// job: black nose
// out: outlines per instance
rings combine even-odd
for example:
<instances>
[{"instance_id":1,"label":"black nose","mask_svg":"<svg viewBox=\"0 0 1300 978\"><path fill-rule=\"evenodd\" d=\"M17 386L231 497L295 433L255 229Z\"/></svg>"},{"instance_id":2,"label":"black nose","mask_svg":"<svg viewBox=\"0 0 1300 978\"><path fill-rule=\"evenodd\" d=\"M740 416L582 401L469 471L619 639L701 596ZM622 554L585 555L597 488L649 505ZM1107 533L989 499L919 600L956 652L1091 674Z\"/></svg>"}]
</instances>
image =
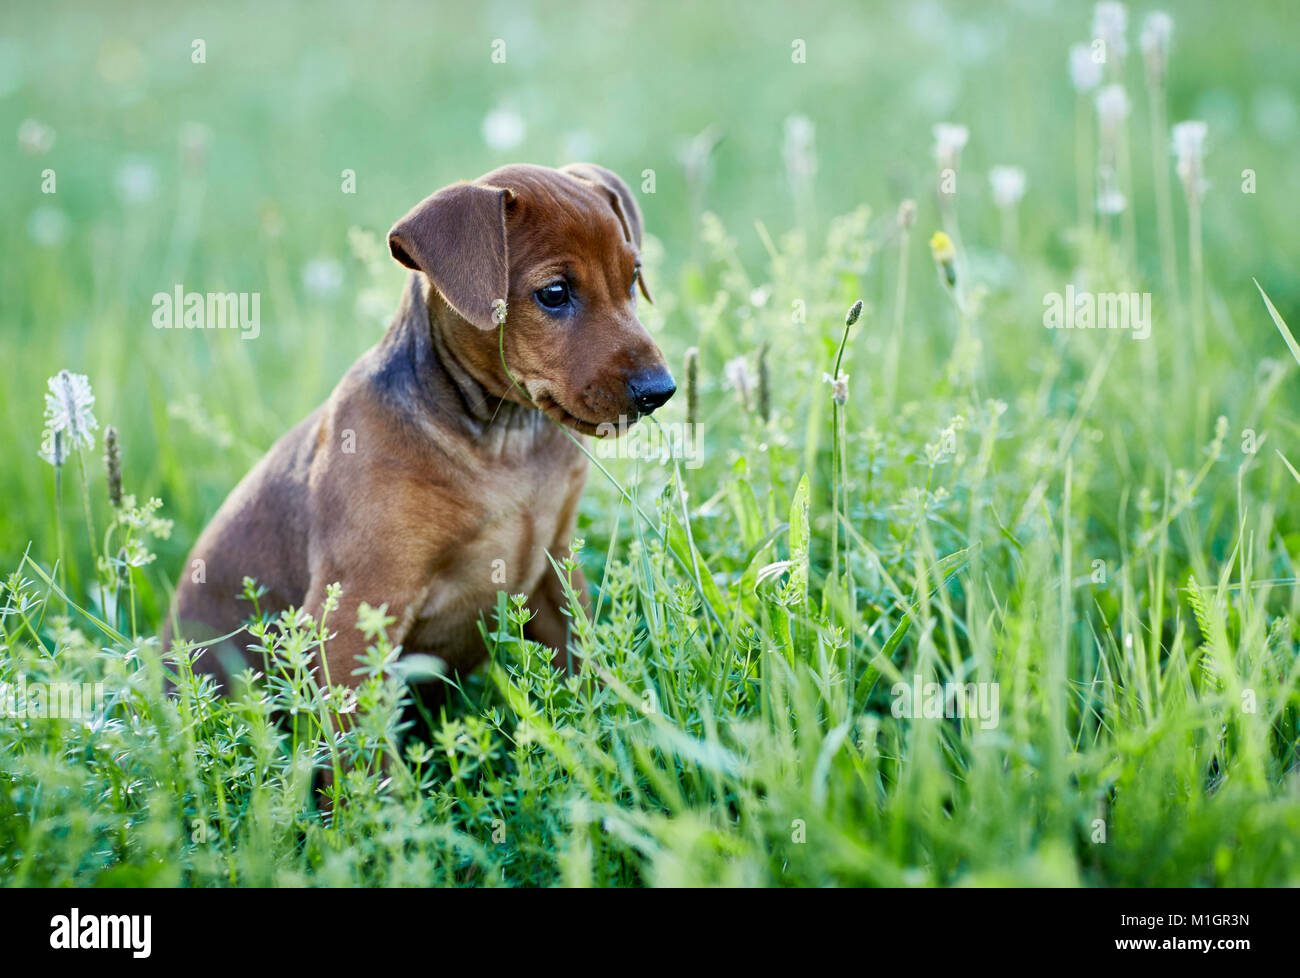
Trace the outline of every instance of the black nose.
<instances>
[{"instance_id":1,"label":"black nose","mask_svg":"<svg viewBox=\"0 0 1300 978\"><path fill-rule=\"evenodd\" d=\"M664 404L672 397L676 390L675 382L666 368L659 367L637 371L629 377L628 385L630 394L640 413L649 414Z\"/></svg>"}]
</instances>

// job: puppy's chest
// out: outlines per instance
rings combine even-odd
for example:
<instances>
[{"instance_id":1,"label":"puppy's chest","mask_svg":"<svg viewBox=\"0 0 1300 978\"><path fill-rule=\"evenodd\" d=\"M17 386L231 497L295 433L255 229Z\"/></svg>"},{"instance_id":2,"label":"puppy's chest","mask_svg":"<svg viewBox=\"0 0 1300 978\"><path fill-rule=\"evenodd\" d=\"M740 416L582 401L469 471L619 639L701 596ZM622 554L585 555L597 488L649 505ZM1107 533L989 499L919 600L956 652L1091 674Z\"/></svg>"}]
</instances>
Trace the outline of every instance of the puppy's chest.
<instances>
[{"instance_id":1,"label":"puppy's chest","mask_svg":"<svg viewBox=\"0 0 1300 978\"><path fill-rule=\"evenodd\" d=\"M510 472L479 485L473 499L467 501L467 538L453 546L454 557L433 576L426 599L416 616L417 622L426 624L427 637L436 641L444 631L449 637L460 625L476 623L481 612L495 605L496 592L533 594L546 574L554 572L547 557L567 521L573 486L568 470L557 467L529 473Z\"/></svg>"}]
</instances>

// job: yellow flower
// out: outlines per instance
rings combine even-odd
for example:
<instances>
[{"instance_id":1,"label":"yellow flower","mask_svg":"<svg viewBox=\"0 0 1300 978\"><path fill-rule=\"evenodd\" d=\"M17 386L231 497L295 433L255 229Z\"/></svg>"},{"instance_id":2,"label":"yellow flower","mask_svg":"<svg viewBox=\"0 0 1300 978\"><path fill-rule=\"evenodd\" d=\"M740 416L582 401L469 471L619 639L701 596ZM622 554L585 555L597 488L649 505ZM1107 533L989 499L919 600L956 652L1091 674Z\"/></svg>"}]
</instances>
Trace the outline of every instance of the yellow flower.
<instances>
[{"instance_id":1,"label":"yellow flower","mask_svg":"<svg viewBox=\"0 0 1300 978\"><path fill-rule=\"evenodd\" d=\"M955 260L955 249L949 236L944 231L936 231L929 242L936 262L942 264Z\"/></svg>"},{"instance_id":2,"label":"yellow flower","mask_svg":"<svg viewBox=\"0 0 1300 978\"><path fill-rule=\"evenodd\" d=\"M955 287L956 280L955 253L955 248L949 236L944 231L936 231L930 239L930 245L934 259L945 280L950 287Z\"/></svg>"}]
</instances>

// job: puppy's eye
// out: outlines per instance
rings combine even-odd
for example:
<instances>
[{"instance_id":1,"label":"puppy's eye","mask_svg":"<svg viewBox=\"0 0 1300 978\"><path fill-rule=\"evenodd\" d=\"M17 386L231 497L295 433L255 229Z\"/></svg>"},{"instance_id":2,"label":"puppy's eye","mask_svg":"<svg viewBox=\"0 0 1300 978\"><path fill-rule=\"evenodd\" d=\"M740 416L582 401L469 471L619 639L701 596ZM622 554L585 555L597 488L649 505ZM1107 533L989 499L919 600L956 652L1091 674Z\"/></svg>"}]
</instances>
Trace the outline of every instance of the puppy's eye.
<instances>
[{"instance_id":1,"label":"puppy's eye","mask_svg":"<svg viewBox=\"0 0 1300 978\"><path fill-rule=\"evenodd\" d=\"M545 286L534 293L537 300L544 308L557 311L570 303L570 294L568 284L562 280Z\"/></svg>"}]
</instances>

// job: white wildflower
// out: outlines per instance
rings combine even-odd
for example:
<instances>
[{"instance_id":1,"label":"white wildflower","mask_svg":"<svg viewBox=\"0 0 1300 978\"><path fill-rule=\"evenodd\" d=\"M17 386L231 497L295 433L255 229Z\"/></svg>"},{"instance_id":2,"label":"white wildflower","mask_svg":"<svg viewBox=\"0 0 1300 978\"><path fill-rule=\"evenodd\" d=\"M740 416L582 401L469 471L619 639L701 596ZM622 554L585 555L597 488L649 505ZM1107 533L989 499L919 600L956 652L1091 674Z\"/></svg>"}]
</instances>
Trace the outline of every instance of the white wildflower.
<instances>
[{"instance_id":1,"label":"white wildflower","mask_svg":"<svg viewBox=\"0 0 1300 978\"><path fill-rule=\"evenodd\" d=\"M66 239L69 228L69 221L65 214L57 208L49 205L42 205L33 211L27 226L28 234L37 245L48 248L57 246Z\"/></svg>"},{"instance_id":2,"label":"white wildflower","mask_svg":"<svg viewBox=\"0 0 1300 978\"><path fill-rule=\"evenodd\" d=\"M1098 171L1099 187L1096 204L1098 212L1104 215L1115 215L1124 211L1129 203L1118 187L1116 170L1120 152L1120 139L1124 123L1130 112L1129 98L1120 84L1111 84L1101 89L1096 97L1096 107L1098 116L1100 161Z\"/></svg>"},{"instance_id":3,"label":"white wildflower","mask_svg":"<svg viewBox=\"0 0 1300 978\"><path fill-rule=\"evenodd\" d=\"M1000 165L992 168L989 174L990 182L995 202L999 208L1008 208L1016 206L1024 196L1027 181L1025 172L1021 167Z\"/></svg>"},{"instance_id":4,"label":"white wildflower","mask_svg":"<svg viewBox=\"0 0 1300 978\"><path fill-rule=\"evenodd\" d=\"M1209 185L1203 176L1203 164L1208 127L1204 121L1190 120L1176 124L1172 131L1173 150L1177 159L1177 171L1189 198L1201 199Z\"/></svg>"},{"instance_id":5,"label":"white wildflower","mask_svg":"<svg viewBox=\"0 0 1300 978\"><path fill-rule=\"evenodd\" d=\"M339 261L326 258L318 258L307 262L302 271L302 280L304 288L309 294L318 298L327 299L338 293L343 281L343 267Z\"/></svg>"},{"instance_id":6,"label":"white wildflower","mask_svg":"<svg viewBox=\"0 0 1300 978\"><path fill-rule=\"evenodd\" d=\"M1094 9L1093 28L1093 36L1102 40L1106 46L1108 59L1112 51L1119 60L1127 53L1127 10L1123 4L1112 0L1096 4Z\"/></svg>"},{"instance_id":7,"label":"white wildflower","mask_svg":"<svg viewBox=\"0 0 1300 978\"><path fill-rule=\"evenodd\" d=\"M526 124L521 115L511 107L499 106L486 115L482 124L482 135L486 144L493 150L504 151L515 148L524 141L526 134Z\"/></svg>"},{"instance_id":8,"label":"white wildflower","mask_svg":"<svg viewBox=\"0 0 1300 978\"><path fill-rule=\"evenodd\" d=\"M42 438L41 457L57 467L63 465L72 450L80 448L94 449L93 431L99 427L92 411L95 399L87 377L62 370L56 376L49 378L45 412L45 426Z\"/></svg>"},{"instance_id":9,"label":"white wildflower","mask_svg":"<svg viewBox=\"0 0 1300 978\"><path fill-rule=\"evenodd\" d=\"M1194 120L1177 123L1172 130L1174 152L1180 160L1187 158L1194 158L1198 160L1203 158L1208 127L1204 121Z\"/></svg>"},{"instance_id":10,"label":"white wildflower","mask_svg":"<svg viewBox=\"0 0 1300 978\"><path fill-rule=\"evenodd\" d=\"M963 125L948 123L941 123L933 125L932 132L935 140L934 155L940 169L955 169L960 159L960 155L969 138L969 129Z\"/></svg>"},{"instance_id":11,"label":"white wildflower","mask_svg":"<svg viewBox=\"0 0 1300 978\"><path fill-rule=\"evenodd\" d=\"M815 124L804 115L793 115L785 118L783 153L788 175L793 183L802 184L808 181L817 171L817 158L815 148Z\"/></svg>"},{"instance_id":12,"label":"white wildflower","mask_svg":"<svg viewBox=\"0 0 1300 978\"><path fill-rule=\"evenodd\" d=\"M1162 79L1167 65L1173 26L1173 21L1170 15L1161 11L1156 11L1149 14L1144 21L1140 37L1140 43L1149 76L1158 82Z\"/></svg>"},{"instance_id":13,"label":"white wildflower","mask_svg":"<svg viewBox=\"0 0 1300 978\"><path fill-rule=\"evenodd\" d=\"M832 394L832 398L835 403L839 405L843 405L847 402L848 394L848 387L849 375L841 373L836 377L832 378L829 373L823 373L823 382L831 385Z\"/></svg>"},{"instance_id":14,"label":"white wildflower","mask_svg":"<svg viewBox=\"0 0 1300 978\"><path fill-rule=\"evenodd\" d=\"M1104 186L1097 196L1096 207L1099 213L1109 216L1117 215L1123 212L1127 206L1127 197L1113 186Z\"/></svg>"},{"instance_id":15,"label":"white wildflower","mask_svg":"<svg viewBox=\"0 0 1300 978\"><path fill-rule=\"evenodd\" d=\"M1098 94L1096 100L1097 112L1103 135L1113 134L1129 115L1130 105L1128 97L1123 87L1118 84L1111 84L1102 89Z\"/></svg>"},{"instance_id":16,"label":"white wildflower","mask_svg":"<svg viewBox=\"0 0 1300 978\"><path fill-rule=\"evenodd\" d=\"M724 376L731 387L738 392L745 407L749 408L754 387L754 380L744 356L738 356L727 362L724 367Z\"/></svg>"},{"instance_id":17,"label":"white wildflower","mask_svg":"<svg viewBox=\"0 0 1300 978\"><path fill-rule=\"evenodd\" d=\"M1077 92L1084 93L1092 92L1102 81L1102 67L1094 58L1090 46L1085 44L1078 44L1071 47L1069 54L1071 80Z\"/></svg>"},{"instance_id":18,"label":"white wildflower","mask_svg":"<svg viewBox=\"0 0 1300 978\"><path fill-rule=\"evenodd\" d=\"M24 152L33 155L41 155L52 149L55 141L55 129L35 119L26 119L18 127L17 136L19 148Z\"/></svg>"},{"instance_id":19,"label":"white wildflower","mask_svg":"<svg viewBox=\"0 0 1300 978\"><path fill-rule=\"evenodd\" d=\"M149 201L157 194L159 179L157 169L148 160L134 159L124 163L117 171L117 189L123 200L129 204L137 204Z\"/></svg>"}]
</instances>

